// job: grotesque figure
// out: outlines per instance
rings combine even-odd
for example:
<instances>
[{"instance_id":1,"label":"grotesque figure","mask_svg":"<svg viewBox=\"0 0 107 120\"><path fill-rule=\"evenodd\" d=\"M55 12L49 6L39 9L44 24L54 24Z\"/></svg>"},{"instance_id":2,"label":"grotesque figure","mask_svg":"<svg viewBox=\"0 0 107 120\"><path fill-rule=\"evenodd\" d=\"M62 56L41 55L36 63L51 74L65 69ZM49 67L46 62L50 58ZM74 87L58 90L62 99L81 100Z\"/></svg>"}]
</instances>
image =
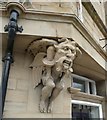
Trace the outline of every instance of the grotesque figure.
<instances>
[{"instance_id":1,"label":"grotesque figure","mask_svg":"<svg viewBox=\"0 0 107 120\"><path fill-rule=\"evenodd\" d=\"M73 71L72 67L73 63L74 60L78 52L81 53L81 52L77 46L75 42L75 41L68 40L67 38L61 38L63 39L59 39L59 44L56 44L48 46L46 54L42 52L40 52L36 55L34 60L31 66L33 67L33 72L37 73L34 79L35 80L39 82L36 82L35 87L41 82L42 82L43 86L40 101L40 112L51 112L52 110L52 103L53 101L59 94L63 89L64 87L64 82L62 78L65 76L63 75L68 75L72 73ZM39 60L39 65L37 65L37 61Z\"/></svg>"}]
</instances>

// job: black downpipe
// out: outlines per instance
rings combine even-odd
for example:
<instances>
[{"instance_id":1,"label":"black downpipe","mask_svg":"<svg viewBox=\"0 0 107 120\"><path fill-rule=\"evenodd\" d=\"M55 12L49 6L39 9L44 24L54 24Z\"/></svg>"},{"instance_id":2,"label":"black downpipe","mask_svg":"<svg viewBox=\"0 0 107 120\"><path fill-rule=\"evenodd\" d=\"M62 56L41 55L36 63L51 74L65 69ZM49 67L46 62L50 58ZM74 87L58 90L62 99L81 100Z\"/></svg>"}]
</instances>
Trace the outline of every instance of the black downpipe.
<instances>
[{"instance_id":1,"label":"black downpipe","mask_svg":"<svg viewBox=\"0 0 107 120\"><path fill-rule=\"evenodd\" d=\"M6 54L4 58L3 59L4 64L2 74L2 115L3 113L5 103L5 99L6 95L7 87L8 82L9 74L11 63L13 63L13 59L12 55L13 51L14 41L16 34L17 31L22 32L23 30L22 26L20 27L18 27L17 22L19 14L16 10L12 10L10 14L10 19L8 25L7 24L4 28L5 31L8 31L8 38L7 45Z\"/></svg>"}]
</instances>

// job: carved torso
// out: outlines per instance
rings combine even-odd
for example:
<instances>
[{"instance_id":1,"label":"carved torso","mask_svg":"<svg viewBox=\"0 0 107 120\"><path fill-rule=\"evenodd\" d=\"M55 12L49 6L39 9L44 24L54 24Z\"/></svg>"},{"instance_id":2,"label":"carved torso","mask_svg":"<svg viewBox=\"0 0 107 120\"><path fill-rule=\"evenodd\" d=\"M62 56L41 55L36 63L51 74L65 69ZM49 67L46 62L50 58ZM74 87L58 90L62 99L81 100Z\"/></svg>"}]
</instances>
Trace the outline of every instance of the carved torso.
<instances>
[{"instance_id":1,"label":"carved torso","mask_svg":"<svg viewBox=\"0 0 107 120\"><path fill-rule=\"evenodd\" d=\"M79 51L80 54L81 52L77 46L76 45L75 41L68 40L67 38L61 38L63 39L59 39L57 42L53 40L44 39L37 41L29 47L30 51L32 51L35 56L33 63L32 62L31 67L33 67L32 72L33 73L34 87L38 86L39 83L42 83L44 87L43 87L41 95L40 106L40 111L43 112L51 112L52 110L52 101L57 97L60 92L64 87L64 82L62 78L65 76L63 75L70 75L73 71L72 67L74 59L75 59L76 55ZM48 100L48 104L46 104L47 98ZM40 49L40 47L41 45L43 49ZM46 106L47 105L49 106Z\"/></svg>"}]
</instances>

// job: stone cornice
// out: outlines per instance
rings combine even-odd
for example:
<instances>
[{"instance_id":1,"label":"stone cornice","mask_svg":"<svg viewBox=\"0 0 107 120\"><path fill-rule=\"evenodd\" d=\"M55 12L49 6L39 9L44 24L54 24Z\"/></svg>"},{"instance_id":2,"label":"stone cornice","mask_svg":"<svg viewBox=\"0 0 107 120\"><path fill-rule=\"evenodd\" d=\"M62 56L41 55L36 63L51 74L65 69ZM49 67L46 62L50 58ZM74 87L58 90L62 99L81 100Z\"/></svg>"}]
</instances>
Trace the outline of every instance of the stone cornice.
<instances>
[{"instance_id":1,"label":"stone cornice","mask_svg":"<svg viewBox=\"0 0 107 120\"><path fill-rule=\"evenodd\" d=\"M81 92L79 91L81 90L76 88L70 87L69 86L68 90L71 95L71 97L75 98L76 97L81 97L85 99L96 100L97 101L101 101L101 102L105 100L105 98L101 96L89 94ZM73 95L73 96L72 97L72 95Z\"/></svg>"},{"instance_id":2,"label":"stone cornice","mask_svg":"<svg viewBox=\"0 0 107 120\"><path fill-rule=\"evenodd\" d=\"M41 11L37 11L33 9L27 9L22 6L22 5L18 3L14 3L15 4L19 4L17 5L22 8L24 9L22 9L23 13L21 17L22 19L25 18L31 20L29 19L33 20L31 19L42 21L60 22L63 23L69 23L73 24L76 29L78 29L78 30L86 39L97 52L107 61L107 54L97 42L92 36L85 26L78 18L75 14L71 14L63 13L65 14L61 13L53 12ZM0 9L1 12L2 10L3 16L8 16L7 10L5 6L4 8ZM12 3L9 3L6 5L9 6L8 4L14 4Z\"/></svg>"},{"instance_id":3,"label":"stone cornice","mask_svg":"<svg viewBox=\"0 0 107 120\"><path fill-rule=\"evenodd\" d=\"M91 2L84 2L82 3L92 18L96 24L99 28L101 32L102 32L106 39L107 37L107 27L106 27L101 19L93 6Z\"/></svg>"},{"instance_id":4,"label":"stone cornice","mask_svg":"<svg viewBox=\"0 0 107 120\"><path fill-rule=\"evenodd\" d=\"M104 101L104 97L96 95L89 94L80 92L79 94L78 92L78 96L85 97L83 98L91 99L95 100Z\"/></svg>"}]
</instances>

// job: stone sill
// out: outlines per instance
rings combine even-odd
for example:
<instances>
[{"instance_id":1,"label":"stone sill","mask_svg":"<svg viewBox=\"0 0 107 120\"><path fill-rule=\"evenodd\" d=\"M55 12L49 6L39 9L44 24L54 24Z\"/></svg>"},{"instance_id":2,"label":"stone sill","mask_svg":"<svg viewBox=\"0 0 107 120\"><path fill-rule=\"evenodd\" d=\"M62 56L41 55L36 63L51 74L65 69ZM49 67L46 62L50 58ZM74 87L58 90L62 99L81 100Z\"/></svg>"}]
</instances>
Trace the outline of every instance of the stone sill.
<instances>
[{"instance_id":1,"label":"stone sill","mask_svg":"<svg viewBox=\"0 0 107 120\"><path fill-rule=\"evenodd\" d=\"M71 87L70 87L66 89L68 90L68 91L71 95L75 95L79 97L90 99L95 100L104 101L105 98L101 96L89 94L87 93L80 92L80 89L75 88Z\"/></svg>"},{"instance_id":2,"label":"stone sill","mask_svg":"<svg viewBox=\"0 0 107 120\"><path fill-rule=\"evenodd\" d=\"M71 87L68 87L67 89L69 93L74 94L78 94L76 93L80 92L80 89L75 88Z\"/></svg>"}]
</instances>

